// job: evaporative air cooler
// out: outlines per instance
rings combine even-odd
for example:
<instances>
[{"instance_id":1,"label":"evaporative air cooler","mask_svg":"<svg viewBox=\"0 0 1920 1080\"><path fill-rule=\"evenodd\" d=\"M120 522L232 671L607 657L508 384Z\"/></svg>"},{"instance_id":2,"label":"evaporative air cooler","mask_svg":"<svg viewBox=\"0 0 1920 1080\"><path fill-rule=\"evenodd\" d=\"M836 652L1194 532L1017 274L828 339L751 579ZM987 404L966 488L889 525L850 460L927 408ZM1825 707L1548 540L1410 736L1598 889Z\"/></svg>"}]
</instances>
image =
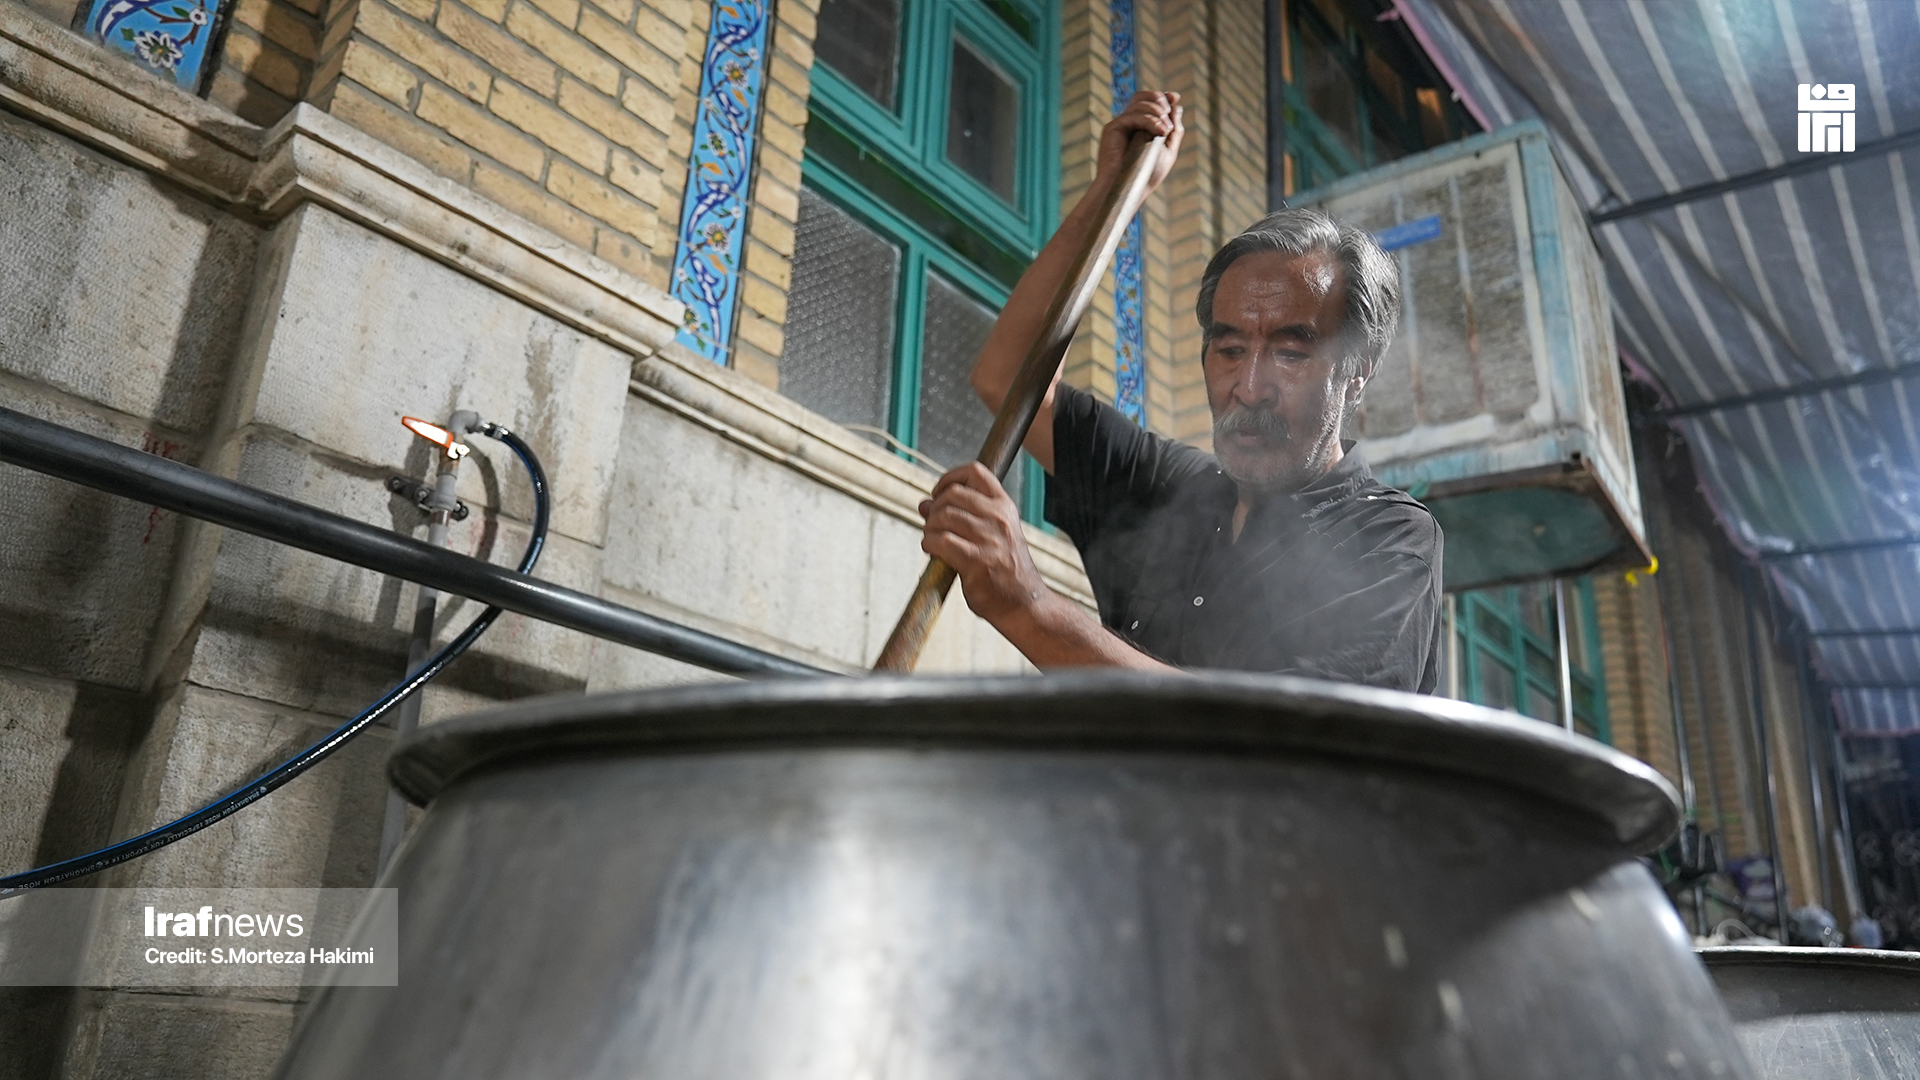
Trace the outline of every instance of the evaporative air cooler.
<instances>
[{"instance_id":1,"label":"evaporative air cooler","mask_svg":"<svg viewBox=\"0 0 1920 1080\"><path fill-rule=\"evenodd\" d=\"M1290 205L1314 207L1375 234L1401 265L1404 293L1400 331L1368 388L1355 430L1379 479L1425 500L1445 529L1445 587L1452 590L1648 563L1606 283L1598 251L1557 163L1544 126L1531 121L1410 157L1297 196Z\"/></svg>"}]
</instances>

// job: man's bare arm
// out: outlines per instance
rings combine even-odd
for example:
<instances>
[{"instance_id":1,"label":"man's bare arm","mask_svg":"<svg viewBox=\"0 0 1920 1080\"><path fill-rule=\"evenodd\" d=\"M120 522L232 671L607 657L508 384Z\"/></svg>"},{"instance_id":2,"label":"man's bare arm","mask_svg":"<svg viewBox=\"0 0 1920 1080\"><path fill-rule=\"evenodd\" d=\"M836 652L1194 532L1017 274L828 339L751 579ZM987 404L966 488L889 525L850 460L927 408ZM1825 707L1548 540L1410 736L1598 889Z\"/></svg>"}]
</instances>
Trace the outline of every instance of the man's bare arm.
<instances>
[{"instance_id":1,"label":"man's bare arm","mask_svg":"<svg viewBox=\"0 0 1920 1080\"><path fill-rule=\"evenodd\" d=\"M1181 671L1138 650L1108 629L1081 606L1050 590L1035 602L994 626L1030 660L1042 670L1078 667L1099 667L1172 673Z\"/></svg>"},{"instance_id":2,"label":"man's bare arm","mask_svg":"<svg viewBox=\"0 0 1920 1080\"><path fill-rule=\"evenodd\" d=\"M968 607L995 628L1040 668L1105 667L1172 672L1177 670L1133 648L1078 605L1052 591L1035 568L1020 525L1018 509L989 469L975 461L948 472L937 484L931 497L919 509L927 521L922 549L957 570Z\"/></svg>"},{"instance_id":3,"label":"man's bare arm","mask_svg":"<svg viewBox=\"0 0 1920 1080\"><path fill-rule=\"evenodd\" d=\"M1005 398L1032 342L1043 332L1048 307L1073 262L1075 254L1099 226L1099 209L1105 195L1117 181L1128 143L1136 130L1168 139L1160 163L1154 170L1149 189L1157 188L1172 166L1183 131L1178 94L1147 91L1136 95L1127 108L1104 128L1094 182L1021 278L997 320L974 365L970 381L986 407L997 412ZM1053 441L1054 388L1050 385L1023 447L1050 473L1054 470Z\"/></svg>"}]
</instances>

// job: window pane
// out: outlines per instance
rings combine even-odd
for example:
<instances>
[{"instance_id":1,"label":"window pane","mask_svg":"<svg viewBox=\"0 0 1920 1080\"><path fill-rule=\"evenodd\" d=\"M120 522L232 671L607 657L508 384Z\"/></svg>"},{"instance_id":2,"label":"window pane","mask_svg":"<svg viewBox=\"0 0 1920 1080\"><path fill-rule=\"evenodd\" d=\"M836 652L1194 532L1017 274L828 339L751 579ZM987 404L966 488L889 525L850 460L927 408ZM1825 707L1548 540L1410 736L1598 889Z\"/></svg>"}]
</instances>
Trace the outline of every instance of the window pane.
<instances>
[{"instance_id":1,"label":"window pane","mask_svg":"<svg viewBox=\"0 0 1920 1080\"><path fill-rule=\"evenodd\" d=\"M1574 705L1577 713L1584 714L1592 714L1595 710L1595 696L1591 687L1586 685L1579 681L1572 683Z\"/></svg>"},{"instance_id":2,"label":"window pane","mask_svg":"<svg viewBox=\"0 0 1920 1080\"><path fill-rule=\"evenodd\" d=\"M1557 636L1552 613L1552 586L1550 582L1533 582L1518 587L1519 607L1523 624L1527 630L1543 641L1554 642Z\"/></svg>"},{"instance_id":3,"label":"window pane","mask_svg":"<svg viewBox=\"0 0 1920 1080\"><path fill-rule=\"evenodd\" d=\"M1295 53L1295 80L1305 98L1307 107L1324 125L1350 155L1358 159L1360 151L1358 97L1354 78L1336 56L1335 50L1346 51L1338 42L1324 42L1317 30L1308 30L1300 37L1300 46Z\"/></svg>"},{"instance_id":4,"label":"window pane","mask_svg":"<svg viewBox=\"0 0 1920 1080\"><path fill-rule=\"evenodd\" d=\"M1587 618L1590 608L1587 595L1577 582L1569 581L1565 590L1568 603L1568 653L1575 671L1590 671L1592 667L1590 645L1587 636Z\"/></svg>"},{"instance_id":5,"label":"window pane","mask_svg":"<svg viewBox=\"0 0 1920 1080\"><path fill-rule=\"evenodd\" d=\"M1558 665L1552 656L1529 644L1525 650L1525 663L1529 674L1543 682L1557 685L1559 676Z\"/></svg>"},{"instance_id":6,"label":"window pane","mask_svg":"<svg viewBox=\"0 0 1920 1080\"><path fill-rule=\"evenodd\" d=\"M1448 141L1448 125L1439 89L1423 87L1415 91L1419 107L1419 122L1423 144L1427 146L1435 146Z\"/></svg>"},{"instance_id":7,"label":"window pane","mask_svg":"<svg viewBox=\"0 0 1920 1080\"><path fill-rule=\"evenodd\" d=\"M1530 684L1527 688L1527 706L1524 713L1535 719L1557 724L1560 720L1556 696L1543 691L1539 688Z\"/></svg>"},{"instance_id":8,"label":"window pane","mask_svg":"<svg viewBox=\"0 0 1920 1080\"><path fill-rule=\"evenodd\" d=\"M969 380L970 370L998 315L993 309L977 301L939 273L930 271L927 276L927 297L923 335L919 415L916 448L949 469L976 457L992 424L993 416L974 393ZM1020 469L1017 463L1010 471L1005 485L1017 504L1020 498Z\"/></svg>"},{"instance_id":9,"label":"window pane","mask_svg":"<svg viewBox=\"0 0 1920 1080\"><path fill-rule=\"evenodd\" d=\"M1368 104L1372 130L1372 164L1382 164L1406 155L1409 149L1406 138L1407 120L1404 112L1406 92L1399 76L1377 51L1367 50L1365 67L1366 76L1378 93Z\"/></svg>"},{"instance_id":10,"label":"window pane","mask_svg":"<svg viewBox=\"0 0 1920 1080\"><path fill-rule=\"evenodd\" d=\"M838 422L888 426L893 358L895 301L901 255L897 247L812 190L803 188L783 357L780 364L780 392L804 406Z\"/></svg>"},{"instance_id":11,"label":"window pane","mask_svg":"<svg viewBox=\"0 0 1920 1080\"><path fill-rule=\"evenodd\" d=\"M1482 634L1505 646L1511 641L1512 632L1510 624L1496 614L1484 601L1474 604L1475 611L1474 626Z\"/></svg>"},{"instance_id":12,"label":"window pane","mask_svg":"<svg viewBox=\"0 0 1920 1080\"><path fill-rule=\"evenodd\" d=\"M1475 657L1480 690L1479 703L1493 708L1510 709L1515 707L1515 677L1512 669L1498 659L1495 654L1479 648Z\"/></svg>"},{"instance_id":13,"label":"window pane","mask_svg":"<svg viewBox=\"0 0 1920 1080\"><path fill-rule=\"evenodd\" d=\"M815 46L817 60L827 63L841 76L888 110L895 109L901 5L899 0L823 0L818 17Z\"/></svg>"},{"instance_id":14,"label":"window pane","mask_svg":"<svg viewBox=\"0 0 1920 1080\"><path fill-rule=\"evenodd\" d=\"M946 151L947 159L1006 200L1013 201L1019 107L1019 87L960 38L954 38Z\"/></svg>"}]
</instances>

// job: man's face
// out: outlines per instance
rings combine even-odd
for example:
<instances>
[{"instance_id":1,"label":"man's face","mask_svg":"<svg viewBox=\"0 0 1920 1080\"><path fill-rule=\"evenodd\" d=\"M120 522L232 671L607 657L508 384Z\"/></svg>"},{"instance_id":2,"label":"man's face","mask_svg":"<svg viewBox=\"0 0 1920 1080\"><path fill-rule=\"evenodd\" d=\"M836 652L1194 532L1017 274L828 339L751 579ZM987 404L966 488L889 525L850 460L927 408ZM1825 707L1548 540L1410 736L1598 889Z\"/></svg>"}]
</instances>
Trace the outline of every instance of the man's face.
<instances>
[{"instance_id":1,"label":"man's face","mask_svg":"<svg viewBox=\"0 0 1920 1080\"><path fill-rule=\"evenodd\" d=\"M1203 363L1214 424L1214 449L1225 471L1245 491L1268 493L1296 491L1325 473L1337 457L1341 416L1347 395L1358 391L1358 380L1340 380L1341 330L1346 304L1344 275L1337 259L1328 253L1260 252L1237 259L1222 275L1215 294L1210 332Z\"/></svg>"}]
</instances>

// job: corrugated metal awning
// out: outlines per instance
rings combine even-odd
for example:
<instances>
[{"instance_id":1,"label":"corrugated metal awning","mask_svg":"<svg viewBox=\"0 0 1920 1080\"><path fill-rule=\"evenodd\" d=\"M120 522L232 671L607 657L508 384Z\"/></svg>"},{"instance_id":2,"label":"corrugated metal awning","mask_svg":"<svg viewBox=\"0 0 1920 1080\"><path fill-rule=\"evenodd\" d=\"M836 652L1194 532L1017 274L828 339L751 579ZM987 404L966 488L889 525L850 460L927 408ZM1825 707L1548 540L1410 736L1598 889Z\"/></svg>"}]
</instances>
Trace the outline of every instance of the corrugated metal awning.
<instances>
[{"instance_id":1,"label":"corrugated metal awning","mask_svg":"<svg viewBox=\"0 0 1920 1080\"><path fill-rule=\"evenodd\" d=\"M1695 454L1708 496L1736 545L1762 562L1805 631L1847 731L1920 732L1920 224L1913 194L1920 173L1920 3L1912 0L1610 0L1594 3L1499 0L1396 0L1396 7L1452 77L1464 100L1490 127L1537 115L1549 125L1607 262L1620 340L1628 362L1660 385ZM1801 152L1799 84L1854 86L1854 151Z\"/></svg>"}]
</instances>

